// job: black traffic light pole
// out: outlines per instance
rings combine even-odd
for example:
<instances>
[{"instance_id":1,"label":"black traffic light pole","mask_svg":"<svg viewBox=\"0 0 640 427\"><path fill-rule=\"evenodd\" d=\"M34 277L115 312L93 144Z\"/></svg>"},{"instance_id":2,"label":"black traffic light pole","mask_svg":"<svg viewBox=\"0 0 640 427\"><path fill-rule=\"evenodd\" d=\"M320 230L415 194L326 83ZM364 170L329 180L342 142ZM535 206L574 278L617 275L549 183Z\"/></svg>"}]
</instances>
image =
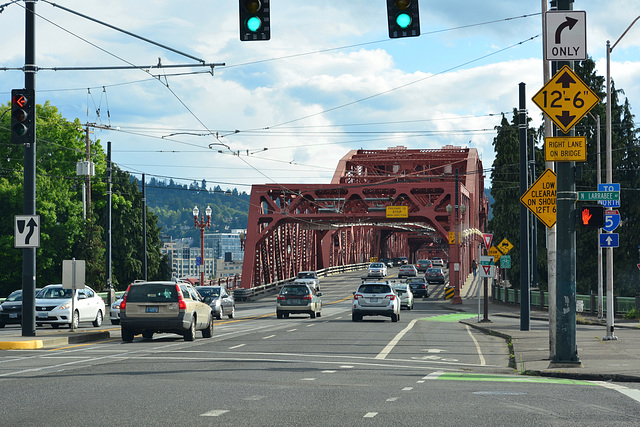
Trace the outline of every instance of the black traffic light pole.
<instances>
[{"instance_id":1,"label":"black traffic light pole","mask_svg":"<svg viewBox=\"0 0 640 427\"><path fill-rule=\"evenodd\" d=\"M22 336L36 336L35 307L36 271L36 247L23 248L22 287L23 291L22 312ZM35 215L36 211L36 118L34 113L29 142L24 144L24 172L23 195L23 215ZM26 0L25 21L25 88L28 93L34 93L33 99L28 101L33 103L33 110L35 114L35 75L36 71L35 58L35 0Z\"/></svg>"}]
</instances>

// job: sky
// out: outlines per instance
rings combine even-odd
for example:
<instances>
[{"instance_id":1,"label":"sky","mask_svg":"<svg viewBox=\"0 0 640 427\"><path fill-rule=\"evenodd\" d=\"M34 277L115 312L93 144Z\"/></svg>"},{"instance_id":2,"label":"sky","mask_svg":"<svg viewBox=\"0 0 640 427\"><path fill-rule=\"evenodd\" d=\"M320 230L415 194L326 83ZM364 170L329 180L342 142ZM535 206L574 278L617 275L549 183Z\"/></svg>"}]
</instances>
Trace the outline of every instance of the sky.
<instances>
[{"instance_id":1,"label":"sky","mask_svg":"<svg viewBox=\"0 0 640 427\"><path fill-rule=\"evenodd\" d=\"M239 9L237 0L149 0L134 2L127 0L60 0L56 3L36 1L36 96L38 105L49 101L66 119L99 125L90 136L104 147L111 141L113 162L133 174L186 184L196 181L249 192L252 184L329 184L339 161L351 150L402 146L412 149L438 149L447 145L477 148L485 168L487 186L494 157L492 142L503 112L510 121L518 103L518 83L526 83L527 109L537 127L543 118L540 111L530 100L543 84L542 1L483 0L420 1L421 36L395 39L388 38L386 2L382 0L323 1L271 0L271 41L242 42L239 38ZM596 62L598 75L606 75L606 40L616 41L640 13L640 0L575 0L574 9L587 11L587 53ZM23 87L24 44L24 2L1 0L0 24L4 39L0 46L0 99L7 104L12 88ZM617 88L623 89L635 115L640 107L640 20L620 41L611 53L611 74ZM200 64L194 57L214 66L212 76L208 67L148 69L155 65ZM58 68L112 67L133 65L132 69L106 70L62 70ZM98 23L95 19L157 43L153 44ZM92 19L70 13L57 4Z\"/></svg>"}]
</instances>

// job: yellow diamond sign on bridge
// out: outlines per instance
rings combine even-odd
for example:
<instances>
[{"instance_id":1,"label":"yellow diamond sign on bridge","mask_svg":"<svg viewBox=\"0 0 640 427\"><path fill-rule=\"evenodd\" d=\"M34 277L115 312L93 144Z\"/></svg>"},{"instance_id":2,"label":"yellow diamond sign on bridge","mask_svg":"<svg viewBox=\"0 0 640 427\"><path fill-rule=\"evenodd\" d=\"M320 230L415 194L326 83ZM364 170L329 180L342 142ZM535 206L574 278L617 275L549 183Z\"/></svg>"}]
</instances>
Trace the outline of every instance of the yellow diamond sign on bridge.
<instances>
[{"instance_id":1,"label":"yellow diamond sign on bridge","mask_svg":"<svg viewBox=\"0 0 640 427\"><path fill-rule=\"evenodd\" d=\"M571 68L565 65L548 81L532 99L535 104L565 133L568 133L570 129L578 123L600 100L598 96L577 76Z\"/></svg>"}]
</instances>

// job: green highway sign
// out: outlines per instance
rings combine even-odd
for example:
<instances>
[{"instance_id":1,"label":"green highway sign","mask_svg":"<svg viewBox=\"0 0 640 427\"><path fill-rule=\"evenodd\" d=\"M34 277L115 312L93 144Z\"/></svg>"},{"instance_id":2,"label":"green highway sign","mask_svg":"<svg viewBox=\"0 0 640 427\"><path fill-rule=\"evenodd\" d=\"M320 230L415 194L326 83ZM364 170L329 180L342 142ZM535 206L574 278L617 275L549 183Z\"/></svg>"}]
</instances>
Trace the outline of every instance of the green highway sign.
<instances>
[{"instance_id":1,"label":"green highway sign","mask_svg":"<svg viewBox=\"0 0 640 427\"><path fill-rule=\"evenodd\" d=\"M578 192L578 201L590 201L611 200L620 200L620 193L615 191L586 191L584 192Z\"/></svg>"}]
</instances>

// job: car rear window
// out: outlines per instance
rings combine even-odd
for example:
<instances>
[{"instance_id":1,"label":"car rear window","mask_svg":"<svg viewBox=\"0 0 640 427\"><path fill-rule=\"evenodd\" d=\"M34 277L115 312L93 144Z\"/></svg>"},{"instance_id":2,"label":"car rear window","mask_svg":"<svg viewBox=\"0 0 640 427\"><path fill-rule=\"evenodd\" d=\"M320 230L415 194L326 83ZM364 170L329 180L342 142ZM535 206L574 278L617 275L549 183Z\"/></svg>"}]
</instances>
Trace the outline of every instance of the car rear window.
<instances>
[{"instance_id":1,"label":"car rear window","mask_svg":"<svg viewBox=\"0 0 640 427\"><path fill-rule=\"evenodd\" d=\"M360 286L359 291L359 292L364 293L392 293L391 289L388 285L380 284L365 284Z\"/></svg>"},{"instance_id":2,"label":"car rear window","mask_svg":"<svg viewBox=\"0 0 640 427\"><path fill-rule=\"evenodd\" d=\"M309 293L307 286L303 286L287 285L282 288L280 292L281 295L308 295Z\"/></svg>"},{"instance_id":3,"label":"car rear window","mask_svg":"<svg viewBox=\"0 0 640 427\"><path fill-rule=\"evenodd\" d=\"M220 288L197 288L197 290L203 298L204 297L218 297L220 294Z\"/></svg>"},{"instance_id":4,"label":"car rear window","mask_svg":"<svg viewBox=\"0 0 640 427\"><path fill-rule=\"evenodd\" d=\"M144 284L142 285L132 285L128 291L127 302L178 302L178 293L175 284Z\"/></svg>"}]
</instances>

